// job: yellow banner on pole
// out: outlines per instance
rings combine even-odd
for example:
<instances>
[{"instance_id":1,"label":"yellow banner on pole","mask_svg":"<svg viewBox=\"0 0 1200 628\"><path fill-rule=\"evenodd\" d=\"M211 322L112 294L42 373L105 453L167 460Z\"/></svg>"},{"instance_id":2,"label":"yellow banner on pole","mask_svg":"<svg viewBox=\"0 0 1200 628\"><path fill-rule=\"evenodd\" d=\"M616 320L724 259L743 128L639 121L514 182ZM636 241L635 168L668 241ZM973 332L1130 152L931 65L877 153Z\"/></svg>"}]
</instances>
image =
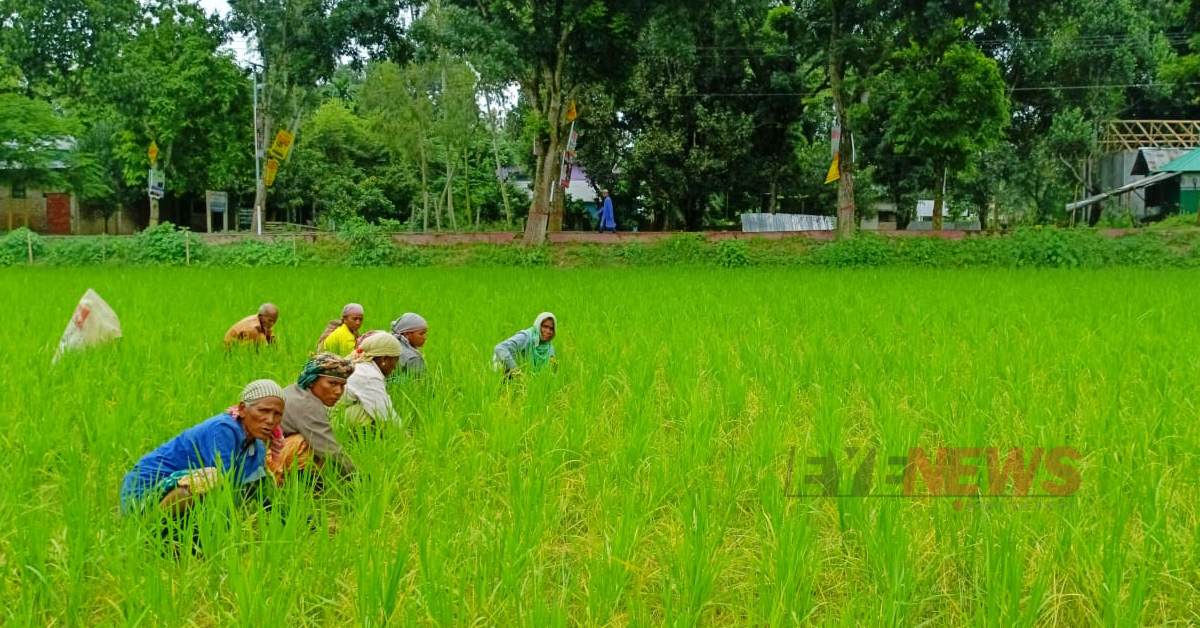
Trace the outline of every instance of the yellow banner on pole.
<instances>
[{"instance_id":1,"label":"yellow banner on pole","mask_svg":"<svg viewBox=\"0 0 1200 628\"><path fill-rule=\"evenodd\" d=\"M573 122L578 118L577 113L576 104L574 100L570 100L566 114L566 120L569 122Z\"/></svg>"},{"instance_id":2,"label":"yellow banner on pole","mask_svg":"<svg viewBox=\"0 0 1200 628\"><path fill-rule=\"evenodd\" d=\"M837 182L840 178L840 170L839 166L840 160L840 154L835 154L825 180L826 184Z\"/></svg>"},{"instance_id":3,"label":"yellow banner on pole","mask_svg":"<svg viewBox=\"0 0 1200 628\"><path fill-rule=\"evenodd\" d=\"M157 157L159 153L159 149L155 141L152 140L147 152L151 165L156 165Z\"/></svg>"},{"instance_id":4,"label":"yellow banner on pole","mask_svg":"<svg viewBox=\"0 0 1200 628\"><path fill-rule=\"evenodd\" d=\"M269 151L269 155L283 162L287 159L294 142L294 135L285 129L281 129L277 134Z\"/></svg>"},{"instance_id":5,"label":"yellow banner on pole","mask_svg":"<svg viewBox=\"0 0 1200 628\"><path fill-rule=\"evenodd\" d=\"M275 180L278 172L279 164L277 160L271 157L266 163L264 170L264 185L267 187L271 187Z\"/></svg>"}]
</instances>

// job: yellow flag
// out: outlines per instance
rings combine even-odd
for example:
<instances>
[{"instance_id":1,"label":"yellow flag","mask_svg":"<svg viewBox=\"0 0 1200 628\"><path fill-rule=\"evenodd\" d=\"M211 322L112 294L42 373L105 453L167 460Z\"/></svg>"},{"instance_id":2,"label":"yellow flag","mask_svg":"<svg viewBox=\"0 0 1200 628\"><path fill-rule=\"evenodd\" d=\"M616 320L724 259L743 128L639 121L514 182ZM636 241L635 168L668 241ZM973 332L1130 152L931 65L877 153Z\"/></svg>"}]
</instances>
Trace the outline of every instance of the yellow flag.
<instances>
[{"instance_id":1,"label":"yellow flag","mask_svg":"<svg viewBox=\"0 0 1200 628\"><path fill-rule=\"evenodd\" d=\"M294 141L294 135L287 130L280 130L277 134L269 151L269 155L281 161L287 160L289 154Z\"/></svg>"},{"instance_id":2,"label":"yellow flag","mask_svg":"<svg viewBox=\"0 0 1200 628\"><path fill-rule=\"evenodd\" d=\"M266 163L263 174L264 186L267 187L271 187L275 181L279 168L279 164L277 160L271 157Z\"/></svg>"},{"instance_id":3,"label":"yellow flag","mask_svg":"<svg viewBox=\"0 0 1200 628\"><path fill-rule=\"evenodd\" d=\"M835 154L827 175L825 182L827 184L837 182L840 178L840 170L839 166L840 158L840 154Z\"/></svg>"},{"instance_id":4,"label":"yellow flag","mask_svg":"<svg viewBox=\"0 0 1200 628\"><path fill-rule=\"evenodd\" d=\"M568 122L572 122L576 120L577 116L576 104L574 100L570 100L566 114L566 118Z\"/></svg>"}]
</instances>

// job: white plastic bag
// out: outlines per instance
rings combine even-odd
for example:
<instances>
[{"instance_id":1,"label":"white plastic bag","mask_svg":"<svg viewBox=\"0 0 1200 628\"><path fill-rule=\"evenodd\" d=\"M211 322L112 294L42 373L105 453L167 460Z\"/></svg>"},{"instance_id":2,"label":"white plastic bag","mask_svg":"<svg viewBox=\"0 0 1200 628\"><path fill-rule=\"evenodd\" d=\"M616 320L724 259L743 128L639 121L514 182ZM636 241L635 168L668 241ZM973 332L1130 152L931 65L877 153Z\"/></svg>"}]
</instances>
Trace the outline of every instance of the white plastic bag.
<instances>
[{"instance_id":1,"label":"white plastic bag","mask_svg":"<svg viewBox=\"0 0 1200 628\"><path fill-rule=\"evenodd\" d=\"M68 323L53 359L55 364L66 351L80 349L118 339L122 336L118 317L109 305L92 289L88 289L81 299Z\"/></svg>"}]
</instances>

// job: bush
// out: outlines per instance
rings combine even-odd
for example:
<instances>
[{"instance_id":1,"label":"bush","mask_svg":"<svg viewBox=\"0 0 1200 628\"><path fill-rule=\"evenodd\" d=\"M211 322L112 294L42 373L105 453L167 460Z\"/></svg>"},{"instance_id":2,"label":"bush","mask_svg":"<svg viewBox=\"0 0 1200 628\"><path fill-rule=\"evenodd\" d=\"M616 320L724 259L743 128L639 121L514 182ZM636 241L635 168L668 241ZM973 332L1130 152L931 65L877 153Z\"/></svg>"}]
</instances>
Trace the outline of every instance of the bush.
<instances>
[{"instance_id":1,"label":"bush","mask_svg":"<svg viewBox=\"0 0 1200 628\"><path fill-rule=\"evenodd\" d=\"M0 266L7 266L17 264L27 263L30 248L32 248L33 255L35 260L45 252L46 247L45 240L37 234L26 228L22 227L8 233L0 242Z\"/></svg>"},{"instance_id":2,"label":"bush","mask_svg":"<svg viewBox=\"0 0 1200 628\"><path fill-rule=\"evenodd\" d=\"M47 264L58 266L79 266L117 264L129 262L130 242L124 239L105 236L63 240L56 243L47 250L45 260Z\"/></svg>"},{"instance_id":3,"label":"bush","mask_svg":"<svg viewBox=\"0 0 1200 628\"><path fill-rule=\"evenodd\" d=\"M198 237L187 230L176 226L167 221L156 226L148 228L134 236L128 260L136 264L167 265L177 265L186 263L189 258L193 262L203 259L205 251Z\"/></svg>"},{"instance_id":4,"label":"bush","mask_svg":"<svg viewBox=\"0 0 1200 628\"><path fill-rule=\"evenodd\" d=\"M351 266L384 266L391 263L395 249L391 236L387 229L381 226L371 224L362 219L356 217L344 222L339 230L338 236L350 247L345 263Z\"/></svg>"},{"instance_id":5,"label":"bush","mask_svg":"<svg viewBox=\"0 0 1200 628\"><path fill-rule=\"evenodd\" d=\"M893 247L883 236L861 233L853 237L833 242L819 247L812 256L812 263L823 266L842 267L879 266L896 262L898 257Z\"/></svg>"},{"instance_id":6,"label":"bush","mask_svg":"<svg viewBox=\"0 0 1200 628\"><path fill-rule=\"evenodd\" d=\"M751 263L749 252L749 245L745 242L737 240L725 240L718 243L716 249L716 253L717 263L721 266L727 268L737 268L749 266Z\"/></svg>"},{"instance_id":7,"label":"bush","mask_svg":"<svg viewBox=\"0 0 1200 628\"><path fill-rule=\"evenodd\" d=\"M264 266L298 266L303 261L293 242L285 241L279 241L268 243L255 240L248 240L237 244L221 247L213 251L208 263L212 265L225 266L257 267Z\"/></svg>"},{"instance_id":8,"label":"bush","mask_svg":"<svg viewBox=\"0 0 1200 628\"><path fill-rule=\"evenodd\" d=\"M660 263L675 264L700 264L707 261L707 242L703 234L697 233L678 233L661 242L656 248L660 258Z\"/></svg>"}]
</instances>

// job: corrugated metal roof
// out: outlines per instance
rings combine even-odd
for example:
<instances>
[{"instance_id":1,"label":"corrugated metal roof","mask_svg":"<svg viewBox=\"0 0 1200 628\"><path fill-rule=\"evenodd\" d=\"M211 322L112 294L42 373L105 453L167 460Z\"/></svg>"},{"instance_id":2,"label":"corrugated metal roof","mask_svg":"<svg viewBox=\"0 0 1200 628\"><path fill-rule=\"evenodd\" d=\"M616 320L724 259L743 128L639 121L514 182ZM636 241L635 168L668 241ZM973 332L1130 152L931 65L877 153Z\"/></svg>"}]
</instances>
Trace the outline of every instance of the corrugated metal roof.
<instances>
[{"instance_id":1,"label":"corrugated metal roof","mask_svg":"<svg viewBox=\"0 0 1200 628\"><path fill-rule=\"evenodd\" d=\"M1141 148L1138 152L1134 165L1130 173L1132 175L1148 175L1161 169L1164 165L1189 152L1190 149L1184 149L1172 148L1168 149L1154 148Z\"/></svg>"},{"instance_id":2,"label":"corrugated metal roof","mask_svg":"<svg viewBox=\"0 0 1200 628\"><path fill-rule=\"evenodd\" d=\"M1195 149L1173 160L1160 168L1158 172L1187 173L1200 172L1200 149Z\"/></svg>"}]
</instances>

